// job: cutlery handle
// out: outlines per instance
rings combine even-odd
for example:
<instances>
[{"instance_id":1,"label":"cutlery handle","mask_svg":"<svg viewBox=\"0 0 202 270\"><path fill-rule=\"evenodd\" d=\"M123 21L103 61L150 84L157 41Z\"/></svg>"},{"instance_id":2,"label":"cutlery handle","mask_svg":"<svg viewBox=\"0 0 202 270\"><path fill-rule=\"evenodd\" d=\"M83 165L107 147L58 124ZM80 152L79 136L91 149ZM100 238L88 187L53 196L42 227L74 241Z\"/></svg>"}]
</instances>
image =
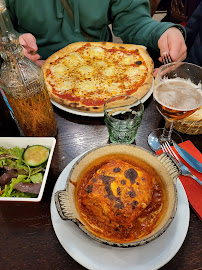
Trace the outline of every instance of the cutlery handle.
<instances>
[{"instance_id":1,"label":"cutlery handle","mask_svg":"<svg viewBox=\"0 0 202 270\"><path fill-rule=\"evenodd\" d=\"M181 146L177 145L174 141L173 144L176 150L181 157L191 166L196 170L202 173L202 163L200 162L196 159L184 149Z\"/></svg>"},{"instance_id":2,"label":"cutlery handle","mask_svg":"<svg viewBox=\"0 0 202 270\"><path fill-rule=\"evenodd\" d=\"M202 181L201 181L194 175L188 175L195 180L202 186Z\"/></svg>"}]
</instances>

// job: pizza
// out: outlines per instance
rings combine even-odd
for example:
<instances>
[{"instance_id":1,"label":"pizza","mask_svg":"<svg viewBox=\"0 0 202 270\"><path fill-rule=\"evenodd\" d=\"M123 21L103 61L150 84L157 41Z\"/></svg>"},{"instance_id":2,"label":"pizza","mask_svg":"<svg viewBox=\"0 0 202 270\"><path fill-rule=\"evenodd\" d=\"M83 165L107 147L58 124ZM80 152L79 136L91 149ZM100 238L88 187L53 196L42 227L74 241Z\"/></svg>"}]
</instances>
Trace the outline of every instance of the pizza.
<instances>
[{"instance_id":1,"label":"pizza","mask_svg":"<svg viewBox=\"0 0 202 270\"><path fill-rule=\"evenodd\" d=\"M78 110L93 112L102 112L105 101L113 96L126 94L135 96L140 99L150 90L153 80L153 62L144 46L129 44L123 44L108 42L79 42L71 44L56 52L47 59L42 67L46 83L51 99L61 105Z\"/></svg>"}]
</instances>

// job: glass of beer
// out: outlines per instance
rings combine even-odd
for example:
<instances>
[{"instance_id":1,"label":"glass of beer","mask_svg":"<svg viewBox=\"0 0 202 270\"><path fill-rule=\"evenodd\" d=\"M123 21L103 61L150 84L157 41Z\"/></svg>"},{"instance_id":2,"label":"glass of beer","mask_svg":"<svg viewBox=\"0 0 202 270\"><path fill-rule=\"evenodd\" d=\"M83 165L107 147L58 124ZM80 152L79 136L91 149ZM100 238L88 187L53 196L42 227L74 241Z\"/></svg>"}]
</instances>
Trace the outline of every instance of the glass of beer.
<instances>
[{"instance_id":1,"label":"glass of beer","mask_svg":"<svg viewBox=\"0 0 202 270\"><path fill-rule=\"evenodd\" d=\"M179 120L184 118L190 115L196 111L202 104L202 68L196 65L190 63L180 62L173 62L173 63L162 66L159 71L154 81L153 96L154 101L158 110L165 119L165 125L163 129L159 129L155 130L149 134L148 138L148 142L151 148L155 151L161 149L161 145L167 141L172 145L173 140L177 143L183 142L181 136L177 133L173 131L173 125L175 120Z\"/></svg>"}]
</instances>

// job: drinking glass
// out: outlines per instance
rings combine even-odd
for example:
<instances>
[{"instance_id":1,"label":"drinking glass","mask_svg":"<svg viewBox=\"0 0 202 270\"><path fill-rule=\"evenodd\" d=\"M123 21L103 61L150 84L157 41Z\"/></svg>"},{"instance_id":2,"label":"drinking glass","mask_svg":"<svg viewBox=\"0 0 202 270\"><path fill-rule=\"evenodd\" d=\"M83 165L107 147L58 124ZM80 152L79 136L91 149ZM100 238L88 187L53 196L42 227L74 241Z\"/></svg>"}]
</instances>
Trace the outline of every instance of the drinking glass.
<instances>
[{"instance_id":1,"label":"drinking glass","mask_svg":"<svg viewBox=\"0 0 202 270\"><path fill-rule=\"evenodd\" d=\"M184 118L190 115L196 111L202 104L202 68L196 65L190 63L180 62L175 62L168 64L161 67L154 81L153 96L154 101L158 110L162 115L165 119L165 125L163 129L157 129L151 132L148 137L148 143L154 151L161 149L161 144L167 141L172 145L172 141L175 141L177 143L182 142L182 138L178 133L173 131L173 125L175 120L179 120Z\"/></svg>"},{"instance_id":2,"label":"drinking glass","mask_svg":"<svg viewBox=\"0 0 202 270\"><path fill-rule=\"evenodd\" d=\"M142 117L144 110L144 106L140 100L133 96L127 95L118 95L120 96L115 96L107 100L104 105L104 120L106 125L108 129L110 141L113 143L126 143L130 144L134 142L137 131L141 123Z\"/></svg>"}]
</instances>

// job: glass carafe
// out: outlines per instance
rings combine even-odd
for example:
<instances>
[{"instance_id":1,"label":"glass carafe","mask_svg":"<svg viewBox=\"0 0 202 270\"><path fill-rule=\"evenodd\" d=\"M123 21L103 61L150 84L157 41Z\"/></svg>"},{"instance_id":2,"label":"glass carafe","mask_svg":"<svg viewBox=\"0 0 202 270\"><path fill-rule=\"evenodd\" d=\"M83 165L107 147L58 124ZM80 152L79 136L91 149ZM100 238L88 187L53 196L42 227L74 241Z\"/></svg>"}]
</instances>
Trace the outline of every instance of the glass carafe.
<instances>
[{"instance_id":1,"label":"glass carafe","mask_svg":"<svg viewBox=\"0 0 202 270\"><path fill-rule=\"evenodd\" d=\"M2 35L0 42L0 51L3 61L0 72L0 86L2 87L20 129L22 135L27 136L56 136L57 132L57 125L44 78L42 69L30 60L24 56L23 50L19 42L14 30L5 5L4 1L0 0L0 24Z\"/></svg>"}]
</instances>

